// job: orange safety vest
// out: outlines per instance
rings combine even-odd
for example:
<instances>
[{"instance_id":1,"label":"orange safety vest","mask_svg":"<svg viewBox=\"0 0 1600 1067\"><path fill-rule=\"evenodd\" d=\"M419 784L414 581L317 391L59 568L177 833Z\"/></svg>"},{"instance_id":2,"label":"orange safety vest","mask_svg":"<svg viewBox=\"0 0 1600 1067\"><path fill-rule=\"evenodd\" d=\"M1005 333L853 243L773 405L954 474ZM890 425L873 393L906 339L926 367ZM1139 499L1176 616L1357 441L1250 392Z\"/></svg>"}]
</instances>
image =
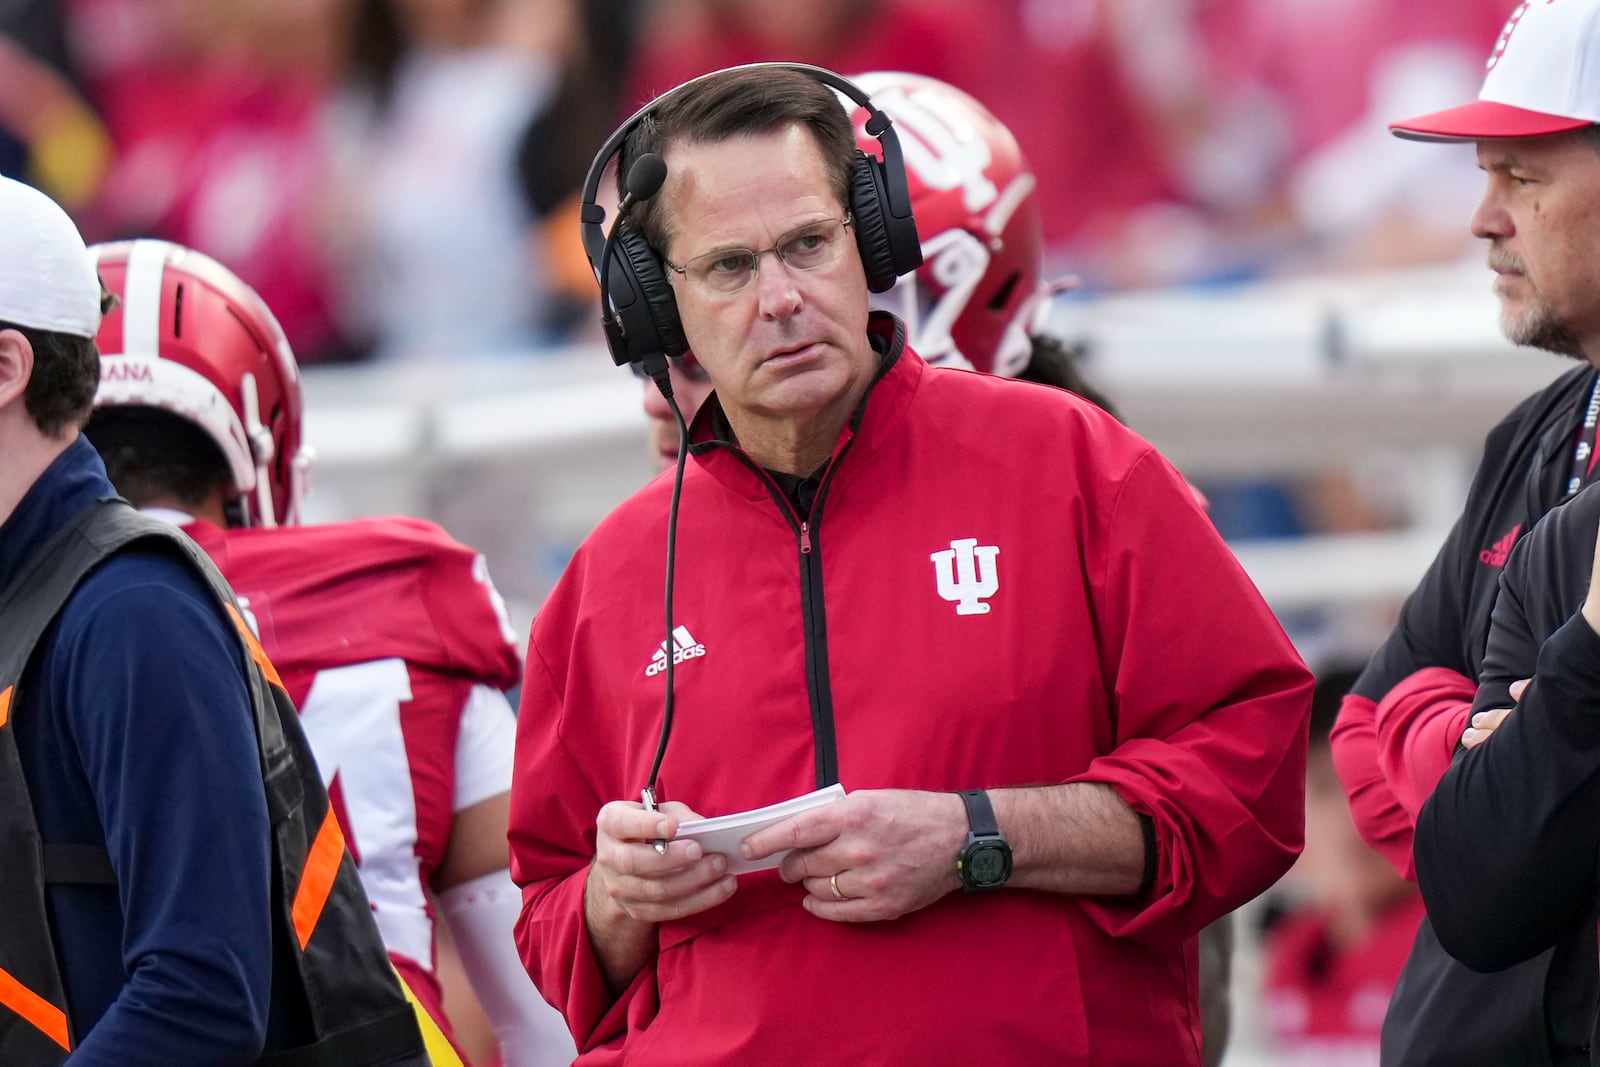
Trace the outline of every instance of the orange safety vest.
<instances>
[{"instance_id":1,"label":"orange safety vest","mask_svg":"<svg viewBox=\"0 0 1600 1067\"><path fill-rule=\"evenodd\" d=\"M133 543L170 549L195 567L235 623L253 705L262 776L273 833L273 909L305 994L309 1031L298 1048L268 1053L260 1063L274 1067L431 1067L418 1019L390 963L295 710L276 672L246 624L224 579L204 553L176 528L141 515L124 501L108 497L89 507L39 549L0 597L0 838L0 915L0 1063L10 1067L57 1067L80 1037L69 1017L46 910L47 883L115 884L116 878L104 847L46 843L40 839L10 720L17 707L17 689L34 648L84 576L106 558Z\"/></svg>"}]
</instances>

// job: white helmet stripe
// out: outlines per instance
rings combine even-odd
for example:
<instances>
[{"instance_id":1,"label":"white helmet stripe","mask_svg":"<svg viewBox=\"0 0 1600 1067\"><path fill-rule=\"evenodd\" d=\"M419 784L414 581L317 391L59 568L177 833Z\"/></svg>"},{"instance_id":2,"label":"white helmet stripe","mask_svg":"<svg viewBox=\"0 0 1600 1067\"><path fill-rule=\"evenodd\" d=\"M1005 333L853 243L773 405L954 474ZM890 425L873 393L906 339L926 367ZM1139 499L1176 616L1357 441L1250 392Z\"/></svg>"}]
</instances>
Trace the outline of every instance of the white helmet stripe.
<instances>
[{"instance_id":1,"label":"white helmet stripe","mask_svg":"<svg viewBox=\"0 0 1600 1067\"><path fill-rule=\"evenodd\" d=\"M1035 175L1026 172L1016 176L1002 193L997 201L987 214L984 221L985 229L992 237L997 238L1003 233L1015 212L1033 191L1037 183Z\"/></svg>"},{"instance_id":2,"label":"white helmet stripe","mask_svg":"<svg viewBox=\"0 0 1600 1067\"><path fill-rule=\"evenodd\" d=\"M160 320L163 271L170 246L162 242L140 240L133 243L128 257L124 290L122 355L159 358Z\"/></svg>"}]
</instances>

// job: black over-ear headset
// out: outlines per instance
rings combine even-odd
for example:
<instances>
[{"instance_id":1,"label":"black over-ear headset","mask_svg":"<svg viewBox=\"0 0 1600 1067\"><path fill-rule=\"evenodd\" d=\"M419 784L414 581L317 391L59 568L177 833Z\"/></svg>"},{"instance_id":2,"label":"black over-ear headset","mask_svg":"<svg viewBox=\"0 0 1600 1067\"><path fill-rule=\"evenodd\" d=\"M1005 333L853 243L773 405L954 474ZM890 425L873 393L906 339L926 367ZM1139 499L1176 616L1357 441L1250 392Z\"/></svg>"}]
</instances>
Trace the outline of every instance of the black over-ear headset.
<instances>
[{"instance_id":1,"label":"black over-ear headset","mask_svg":"<svg viewBox=\"0 0 1600 1067\"><path fill-rule=\"evenodd\" d=\"M605 141L590 168L583 187L580 221L585 252L601 284L603 322L609 348L616 364L642 363L652 377L665 372L665 357L683 355L688 349L675 299L661 256L628 224L624 214L633 203L655 195L665 178L666 168L658 156L646 155L636 161L625 180L626 191L609 239L602 227L607 215L597 202L598 188L608 164L631 131L665 99L713 74L687 82L636 112ZM897 278L918 268L923 257L913 215L905 165L893 122L852 82L824 68L801 64L759 63L728 70L764 69L796 71L836 90L869 112L865 130L881 142L883 161L858 151L850 179L848 206L869 290L880 293L892 288Z\"/></svg>"}]
</instances>

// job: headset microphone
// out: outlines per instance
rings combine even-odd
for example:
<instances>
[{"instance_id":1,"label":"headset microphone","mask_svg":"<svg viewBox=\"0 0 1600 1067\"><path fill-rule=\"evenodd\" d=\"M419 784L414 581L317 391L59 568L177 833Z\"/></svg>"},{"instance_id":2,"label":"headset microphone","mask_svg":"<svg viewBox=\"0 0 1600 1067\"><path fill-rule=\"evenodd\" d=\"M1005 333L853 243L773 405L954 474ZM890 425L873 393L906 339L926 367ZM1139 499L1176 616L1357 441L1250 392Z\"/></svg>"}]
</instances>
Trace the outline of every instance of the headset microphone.
<instances>
[{"instance_id":1,"label":"headset microphone","mask_svg":"<svg viewBox=\"0 0 1600 1067\"><path fill-rule=\"evenodd\" d=\"M659 193L668 172L664 161L658 154L648 153L635 160L624 181L625 194L617 209L616 217L605 240L601 257L600 282L603 327L614 351L622 350L618 345L626 343L626 330L611 300L611 281L614 271L620 269L612 262L624 216L637 202L647 200ZM658 353L641 358L638 362L667 399L671 401L672 391L666 358ZM629 299L637 298L630 288Z\"/></svg>"},{"instance_id":2,"label":"headset microphone","mask_svg":"<svg viewBox=\"0 0 1600 1067\"><path fill-rule=\"evenodd\" d=\"M667 173L666 165L660 156L654 153L646 153L638 158L630 169L626 181L626 191L623 204L631 207L631 201L646 200L652 198L660 189L664 183ZM619 212L625 208L619 206Z\"/></svg>"}]
</instances>

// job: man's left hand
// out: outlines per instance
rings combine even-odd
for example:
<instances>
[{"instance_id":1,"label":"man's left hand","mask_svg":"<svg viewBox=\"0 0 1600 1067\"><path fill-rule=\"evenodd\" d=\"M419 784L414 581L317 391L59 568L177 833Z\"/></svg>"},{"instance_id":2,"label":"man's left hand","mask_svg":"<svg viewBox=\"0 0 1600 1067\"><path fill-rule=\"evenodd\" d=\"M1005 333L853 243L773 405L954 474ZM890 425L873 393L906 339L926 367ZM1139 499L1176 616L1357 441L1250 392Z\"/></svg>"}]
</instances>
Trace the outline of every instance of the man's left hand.
<instances>
[{"instance_id":1,"label":"man's left hand","mask_svg":"<svg viewBox=\"0 0 1600 1067\"><path fill-rule=\"evenodd\" d=\"M785 881L803 883L808 892L803 904L814 916L838 922L864 922L894 919L927 906L960 885L955 863L966 840L968 822L964 806L958 794L903 790L864 790L851 793L831 805L801 814L750 835L740 845L747 859L758 859L789 849L778 870Z\"/></svg>"}]
</instances>

